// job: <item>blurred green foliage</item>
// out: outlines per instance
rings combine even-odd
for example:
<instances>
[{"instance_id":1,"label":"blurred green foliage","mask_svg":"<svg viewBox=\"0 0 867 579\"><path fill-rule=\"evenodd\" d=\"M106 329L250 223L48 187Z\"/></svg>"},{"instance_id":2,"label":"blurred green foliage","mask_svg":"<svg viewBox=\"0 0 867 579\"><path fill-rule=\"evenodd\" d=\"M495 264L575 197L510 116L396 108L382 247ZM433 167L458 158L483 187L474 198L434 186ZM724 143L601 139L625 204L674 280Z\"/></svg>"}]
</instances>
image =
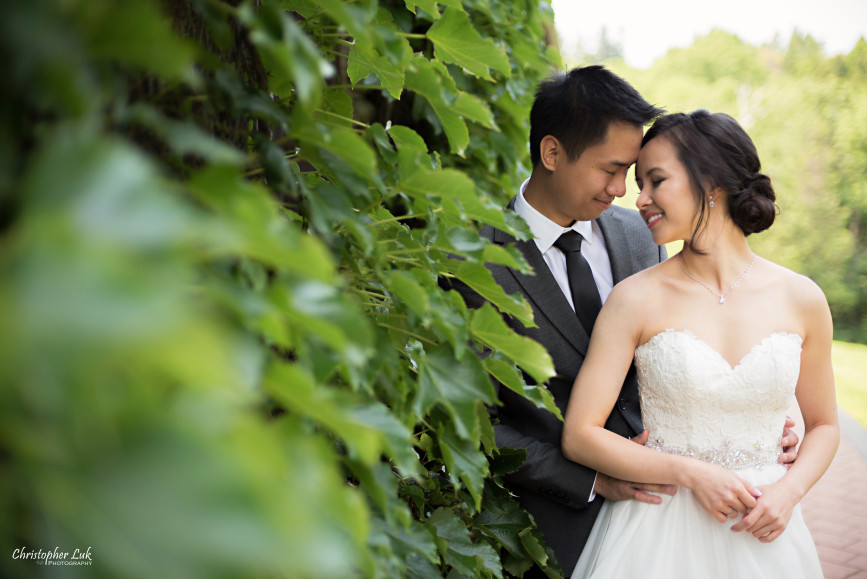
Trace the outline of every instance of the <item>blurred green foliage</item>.
<instances>
[{"instance_id":1,"label":"blurred green foliage","mask_svg":"<svg viewBox=\"0 0 867 579\"><path fill-rule=\"evenodd\" d=\"M83 571L95 577L504 577L550 561L534 524L503 489L501 477L523 461L521 452L497 450L485 405L495 401L488 374L555 412L547 390L525 384L519 366L541 382L554 371L544 351L508 330L492 306L470 313L456 294L438 289L437 278L454 276L480 291L501 311L531 324L529 305L504 294L482 265L487 261L526 267L518 253L490 247L467 225L489 223L525 239L527 226L501 209L527 168L527 119L534 89L559 58L546 39L554 28L548 2L476 0L262 0L256 1L36 0L1 4L0 54L6 66L0 109L0 575L17 577L75 573L77 569L44 567L8 556L17 548L70 551L91 547L94 563ZM469 344L496 349L483 364Z\"/></svg>"},{"instance_id":2,"label":"blurred green foliage","mask_svg":"<svg viewBox=\"0 0 867 579\"><path fill-rule=\"evenodd\" d=\"M867 345L842 342L833 342L832 354L837 398L840 406L844 409L863 426L867 429L867 386L863 378L867 372Z\"/></svg>"},{"instance_id":3,"label":"blurred green foliage","mask_svg":"<svg viewBox=\"0 0 867 579\"><path fill-rule=\"evenodd\" d=\"M700 108L731 114L748 130L758 149L765 171L773 180L780 213L771 229L750 239L755 251L816 281L825 292L834 315L836 340L867 343L867 41L861 39L849 54L826 57L820 44L810 37L795 32L786 46L753 46L726 32L716 29L684 49L673 49L646 70L631 69L618 59L605 62L631 82L651 101L671 111L690 111ZM625 201L633 205L634 196Z\"/></svg>"}]
</instances>

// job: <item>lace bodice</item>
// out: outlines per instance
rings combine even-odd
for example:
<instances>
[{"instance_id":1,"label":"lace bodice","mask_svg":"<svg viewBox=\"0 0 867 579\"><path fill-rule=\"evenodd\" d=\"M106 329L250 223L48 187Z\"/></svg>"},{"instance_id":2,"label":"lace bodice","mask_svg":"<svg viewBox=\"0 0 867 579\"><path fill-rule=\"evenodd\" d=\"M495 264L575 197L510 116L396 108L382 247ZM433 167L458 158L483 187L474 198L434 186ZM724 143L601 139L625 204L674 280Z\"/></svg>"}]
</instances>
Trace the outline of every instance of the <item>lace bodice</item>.
<instances>
[{"instance_id":1,"label":"lace bodice","mask_svg":"<svg viewBox=\"0 0 867 579\"><path fill-rule=\"evenodd\" d=\"M652 436L648 446L671 453L692 456L733 469L776 463L786 412L792 401L800 369L801 337L795 333L781 332L772 334L757 344L733 367L717 351L688 331L667 330L656 335L635 350L643 421Z\"/></svg>"}]
</instances>

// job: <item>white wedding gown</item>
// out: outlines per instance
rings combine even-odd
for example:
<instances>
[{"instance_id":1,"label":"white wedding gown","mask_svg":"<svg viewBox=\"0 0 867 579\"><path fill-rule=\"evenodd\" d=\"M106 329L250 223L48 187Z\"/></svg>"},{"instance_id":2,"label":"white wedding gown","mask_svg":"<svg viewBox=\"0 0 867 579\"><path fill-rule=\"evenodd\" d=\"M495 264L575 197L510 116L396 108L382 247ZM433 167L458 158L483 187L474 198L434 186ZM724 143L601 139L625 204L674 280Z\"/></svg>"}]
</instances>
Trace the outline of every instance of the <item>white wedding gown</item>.
<instances>
[{"instance_id":1,"label":"white wedding gown","mask_svg":"<svg viewBox=\"0 0 867 579\"><path fill-rule=\"evenodd\" d=\"M792 402L800 368L801 336L785 332L774 333L755 345L734 368L717 351L688 331L665 330L635 350L643 420L653 439L646 445L663 452L690 456L728 468L755 485L770 484L784 475L786 469L777 463L786 412ZM740 517L721 524L706 512L688 489L680 488L675 496L662 495L662 505L651 505L634 501L605 502L572 577L605 579L816 578L823 577L816 550L798 504L784 533L772 543L763 543L747 532L732 533L729 529Z\"/></svg>"}]
</instances>

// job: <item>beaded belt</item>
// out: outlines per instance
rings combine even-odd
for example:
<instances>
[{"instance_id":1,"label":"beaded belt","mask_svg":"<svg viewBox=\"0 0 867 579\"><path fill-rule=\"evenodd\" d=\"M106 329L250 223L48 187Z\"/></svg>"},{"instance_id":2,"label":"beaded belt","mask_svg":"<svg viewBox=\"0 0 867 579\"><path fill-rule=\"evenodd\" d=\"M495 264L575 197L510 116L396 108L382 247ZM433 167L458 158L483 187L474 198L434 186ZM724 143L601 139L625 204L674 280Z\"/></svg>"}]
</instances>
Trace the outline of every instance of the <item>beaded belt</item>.
<instances>
[{"instance_id":1,"label":"beaded belt","mask_svg":"<svg viewBox=\"0 0 867 579\"><path fill-rule=\"evenodd\" d=\"M682 447L666 446L663 441L658 439L645 444L648 448L674 455L689 457L709 463L718 465L729 470L737 470L754 467L760 467L777 463L782 448L778 445L764 445L756 444L749 448L737 448L725 442L721 447L709 449L700 449L692 446Z\"/></svg>"}]
</instances>

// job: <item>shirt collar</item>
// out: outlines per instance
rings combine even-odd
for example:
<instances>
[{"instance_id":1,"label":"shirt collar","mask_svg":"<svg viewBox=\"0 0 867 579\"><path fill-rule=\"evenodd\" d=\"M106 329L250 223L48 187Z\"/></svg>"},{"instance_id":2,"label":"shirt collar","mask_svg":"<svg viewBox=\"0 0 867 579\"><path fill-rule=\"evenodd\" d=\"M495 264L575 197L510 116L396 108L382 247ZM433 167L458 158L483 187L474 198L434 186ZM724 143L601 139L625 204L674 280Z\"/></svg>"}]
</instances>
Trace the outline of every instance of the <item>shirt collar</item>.
<instances>
[{"instance_id":1,"label":"shirt collar","mask_svg":"<svg viewBox=\"0 0 867 579\"><path fill-rule=\"evenodd\" d=\"M574 230L581 235L585 244L592 244L592 221L577 221L567 228L562 227L539 212L524 199L524 192L529 182L528 178L521 186L514 204L515 212L527 222L536 243L541 253L545 254L559 237L568 230Z\"/></svg>"}]
</instances>

